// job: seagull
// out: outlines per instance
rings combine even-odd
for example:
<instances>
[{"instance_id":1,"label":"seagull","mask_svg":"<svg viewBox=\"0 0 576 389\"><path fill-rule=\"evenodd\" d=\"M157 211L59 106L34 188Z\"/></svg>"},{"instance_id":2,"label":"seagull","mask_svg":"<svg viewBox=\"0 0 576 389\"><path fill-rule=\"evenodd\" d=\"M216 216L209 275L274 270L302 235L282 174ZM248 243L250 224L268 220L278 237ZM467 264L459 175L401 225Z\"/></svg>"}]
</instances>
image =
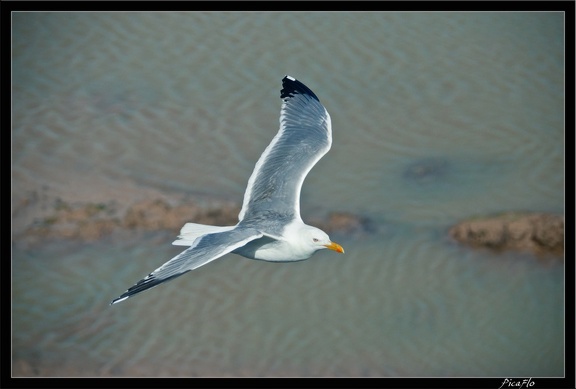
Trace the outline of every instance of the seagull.
<instances>
[{"instance_id":1,"label":"seagull","mask_svg":"<svg viewBox=\"0 0 576 389\"><path fill-rule=\"evenodd\" d=\"M342 246L330 240L329 236L322 230L304 223L300 214L300 193L304 179L315 164L329 151L332 141L331 117L316 95L306 85L287 74L282 81L281 98L280 129L257 162L248 182L237 224L233 226L215 226L192 223L185 223L173 245L188 246L188 248L152 272L110 303L113 305L160 284L171 280L227 254L232 253L252 259L276 262L289 262L306 260L320 249L328 249L344 254Z\"/></svg>"}]
</instances>

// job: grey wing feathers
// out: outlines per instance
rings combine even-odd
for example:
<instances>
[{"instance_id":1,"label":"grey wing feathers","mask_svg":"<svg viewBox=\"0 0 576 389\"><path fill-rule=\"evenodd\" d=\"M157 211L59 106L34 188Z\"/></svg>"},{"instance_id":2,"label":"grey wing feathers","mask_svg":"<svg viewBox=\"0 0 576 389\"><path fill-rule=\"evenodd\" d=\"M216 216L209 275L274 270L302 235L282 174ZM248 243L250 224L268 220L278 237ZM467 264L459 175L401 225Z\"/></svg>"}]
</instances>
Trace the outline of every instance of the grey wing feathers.
<instances>
[{"instance_id":1,"label":"grey wing feathers","mask_svg":"<svg viewBox=\"0 0 576 389\"><path fill-rule=\"evenodd\" d=\"M180 276L191 270L195 269L232 251L239 247L243 246L247 243L263 236L263 234L255 229L245 228L238 228L233 230L217 233L205 235L196 239L193 245L155 270L146 277L137 283L120 296L112 301L111 305L124 300L134 295Z\"/></svg>"},{"instance_id":2,"label":"grey wing feathers","mask_svg":"<svg viewBox=\"0 0 576 389\"><path fill-rule=\"evenodd\" d=\"M316 163L330 148L332 140L330 116L313 92L300 82L287 75L283 80L283 88L280 95L283 100L280 118L280 130L259 159L248 183L241 212L238 219L242 220L247 214L256 214L266 210L273 209L281 215L299 218L299 199L302 183L307 174Z\"/></svg>"}]
</instances>

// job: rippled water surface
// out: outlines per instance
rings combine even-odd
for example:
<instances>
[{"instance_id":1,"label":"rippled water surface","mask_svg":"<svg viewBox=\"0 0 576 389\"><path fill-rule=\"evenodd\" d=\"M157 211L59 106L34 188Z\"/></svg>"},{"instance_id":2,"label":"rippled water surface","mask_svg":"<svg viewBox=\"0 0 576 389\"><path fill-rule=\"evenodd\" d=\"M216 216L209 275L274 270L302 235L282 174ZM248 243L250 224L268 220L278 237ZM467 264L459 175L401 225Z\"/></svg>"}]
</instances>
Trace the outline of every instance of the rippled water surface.
<instances>
[{"instance_id":1,"label":"rippled water surface","mask_svg":"<svg viewBox=\"0 0 576 389\"><path fill-rule=\"evenodd\" d=\"M108 301L181 250L171 245L173 232L130 233L90 243L59 241L29 247L13 239L12 353L14 374L25 376L273 376L508 376L562 376L564 372L564 269L561 261L544 263L527 254L475 252L450 242L445 233L451 224L471 216L511 210L564 213L564 87L563 15L559 13L231 13L55 13L15 13L13 17L12 200L17 203L28 192L46 188L80 201L131 185L181 193L202 194L240 201L256 160L278 130L280 78L289 73L304 82L317 94L332 116L334 142L331 150L310 173L301 194L304 219L340 210L369 218L376 228L369 235L332 235L347 250L344 256L321 251L308 261L288 264L265 263L231 255L111 308Z\"/></svg>"}]
</instances>

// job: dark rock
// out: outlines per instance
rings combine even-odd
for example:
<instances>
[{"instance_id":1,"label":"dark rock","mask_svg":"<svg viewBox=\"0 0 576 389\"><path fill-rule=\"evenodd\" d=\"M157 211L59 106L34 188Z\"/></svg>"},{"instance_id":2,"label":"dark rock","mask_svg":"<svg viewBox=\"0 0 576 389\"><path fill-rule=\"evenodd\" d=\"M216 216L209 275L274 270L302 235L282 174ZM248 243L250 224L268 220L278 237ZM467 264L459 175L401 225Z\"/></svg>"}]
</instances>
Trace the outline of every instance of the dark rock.
<instances>
[{"instance_id":1,"label":"dark rock","mask_svg":"<svg viewBox=\"0 0 576 389\"><path fill-rule=\"evenodd\" d=\"M375 231L375 225L370 219L346 212L331 212L326 220L316 220L309 223L323 230L328 233L362 234L371 233Z\"/></svg>"},{"instance_id":2,"label":"dark rock","mask_svg":"<svg viewBox=\"0 0 576 389\"><path fill-rule=\"evenodd\" d=\"M403 174L404 177L420 184L425 184L437 181L445 178L450 170L450 165L446 159L431 157L429 158L425 158L414 162L408 165Z\"/></svg>"}]
</instances>

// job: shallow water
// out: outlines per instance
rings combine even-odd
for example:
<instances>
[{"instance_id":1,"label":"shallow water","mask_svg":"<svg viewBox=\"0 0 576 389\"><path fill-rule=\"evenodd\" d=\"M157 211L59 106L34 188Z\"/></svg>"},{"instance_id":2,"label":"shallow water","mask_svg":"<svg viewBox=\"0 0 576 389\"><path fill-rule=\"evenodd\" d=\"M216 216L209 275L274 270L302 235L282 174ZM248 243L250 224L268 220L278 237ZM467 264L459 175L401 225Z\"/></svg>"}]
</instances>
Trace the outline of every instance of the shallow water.
<instances>
[{"instance_id":1,"label":"shallow water","mask_svg":"<svg viewBox=\"0 0 576 389\"><path fill-rule=\"evenodd\" d=\"M181 249L169 245L174 236L166 231L144 234L129 231L91 244L59 241L32 247L13 240L13 372L17 375L70 376L475 376L562 376L564 371L564 270L562 262L543 263L527 254L473 252L446 239L446 228L467 216L511 210L564 212L563 98L563 15L558 13L18 13L13 16L13 202L42 187L64 198L84 200L120 190L127 184L181 193L202 194L240 201L254 164L278 129L280 79L288 73L313 89L332 115L334 147L310 173L302 191L302 212L305 219L340 210L371 218L377 230L367 236L332 235L347 250L344 256L322 251L306 262L279 265L229 256L121 304L108 308L108 302Z\"/></svg>"}]
</instances>

